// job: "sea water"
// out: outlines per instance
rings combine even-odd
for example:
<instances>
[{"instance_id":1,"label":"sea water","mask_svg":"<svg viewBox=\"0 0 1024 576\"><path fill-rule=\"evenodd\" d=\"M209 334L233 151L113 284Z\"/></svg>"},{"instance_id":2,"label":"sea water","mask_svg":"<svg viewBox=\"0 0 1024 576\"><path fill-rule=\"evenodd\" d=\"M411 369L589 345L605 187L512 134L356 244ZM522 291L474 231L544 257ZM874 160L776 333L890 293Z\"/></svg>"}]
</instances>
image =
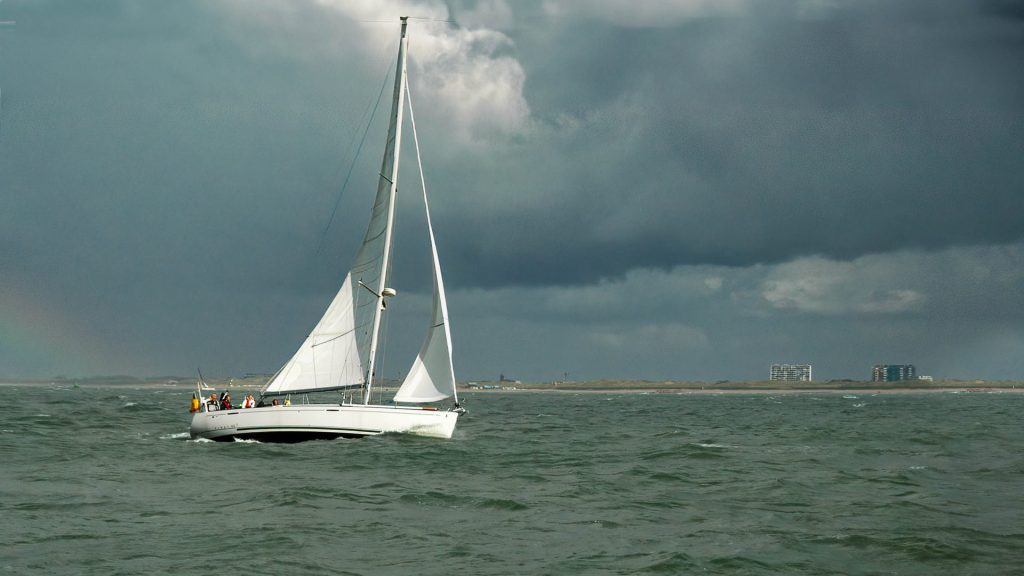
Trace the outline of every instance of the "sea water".
<instances>
[{"instance_id":1,"label":"sea water","mask_svg":"<svg viewBox=\"0 0 1024 576\"><path fill-rule=\"evenodd\" d=\"M1024 395L987 393L723 395L523 392L467 394L468 411L450 441L396 435L287 445L193 441L187 437L189 390L51 386L5 387L0 419L0 574L440 574L921 574L1024 574Z\"/></svg>"}]
</instances>

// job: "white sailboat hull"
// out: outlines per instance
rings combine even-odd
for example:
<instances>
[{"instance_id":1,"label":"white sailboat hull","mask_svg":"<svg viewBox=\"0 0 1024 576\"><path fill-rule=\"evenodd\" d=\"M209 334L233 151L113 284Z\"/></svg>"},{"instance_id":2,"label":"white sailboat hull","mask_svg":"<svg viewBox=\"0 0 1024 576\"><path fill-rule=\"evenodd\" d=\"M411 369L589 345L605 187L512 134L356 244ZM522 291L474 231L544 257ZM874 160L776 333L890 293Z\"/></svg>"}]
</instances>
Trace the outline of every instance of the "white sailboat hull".
<instances>
[{"instance_id":1,"label":"white sailboat hull","mask_svg":"<svg viewBox=\"0 0 1024 576\"><path fill-rule=\"evenodd\" d=\"M409 407L371 405L305 404L289 406L276 406L195 413L190 426L190 437L230 442L235 439L252 439L264 441L287 442L344 437L358 437L391 433L401 433L440 438L452 438L459 412Z\"/></svg>"}]
</instances>

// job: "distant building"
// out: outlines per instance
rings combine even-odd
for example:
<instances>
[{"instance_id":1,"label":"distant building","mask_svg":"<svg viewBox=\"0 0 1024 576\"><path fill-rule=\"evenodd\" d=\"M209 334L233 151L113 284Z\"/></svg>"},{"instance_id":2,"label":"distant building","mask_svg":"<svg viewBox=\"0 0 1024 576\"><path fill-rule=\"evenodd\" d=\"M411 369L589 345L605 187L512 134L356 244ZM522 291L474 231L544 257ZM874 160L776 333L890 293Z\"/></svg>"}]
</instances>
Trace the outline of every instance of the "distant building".
<instances>
[{"instance_id":1,"label":"distant building","mask_svg":"<svg viewBox=\"0 0 1024 576\"><path fill-rule=\"evenodd\" d=\"M912 380L916 380L916 370L914 365L910 364L904 365L874 365L872 373L872 381L877 382L891 382Z\"/></svg>"},{"instance_id":2,"label":"distant building","mask_svg":"<svg viewBox=\"0 0 1024 576\"><path fill-rule=\"evenodd\" d=\"M770 370L770 380L775 381L801 381L808 382L812 381L812 366L809 364L772 364Z\"/></svg>"}]
</instances>

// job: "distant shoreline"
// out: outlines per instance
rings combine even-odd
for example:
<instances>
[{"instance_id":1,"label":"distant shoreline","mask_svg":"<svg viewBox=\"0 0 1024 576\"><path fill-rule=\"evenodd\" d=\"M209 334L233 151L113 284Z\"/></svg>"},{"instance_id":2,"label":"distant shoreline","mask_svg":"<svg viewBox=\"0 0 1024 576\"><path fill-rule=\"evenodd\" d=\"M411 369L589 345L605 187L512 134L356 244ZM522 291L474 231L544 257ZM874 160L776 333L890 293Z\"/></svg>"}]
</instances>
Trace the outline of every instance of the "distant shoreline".
<instances>
[{"instance_id":1,"label":"distant shoreline","mask_svg":"<svg viewBox=\"0 0 1024 576\"><path fill-rule=\"evenodd\" d=\"M855 395L957 393L1024 393L1024 381L980 381L898 382L889 387L877 382L836 381L817 383L733 382L703 383L699 382L601 381L584 382L526 383L505 381L501 382L475 382L471 385L460 384L457 391L461 394L507 394L530 393L579 394L667 394L690 395L785 395L800 394ZM98 378L38 380L0 380L0 387L63 387L84 389L93 388L107 389L114 388L195 390L195 379L111 377ZM235 379L208 379L213 390L260 390L266 381L265 377L250 377ZM378 389L386 392L397 390L397 382L389 382Z\"/></svg>"}]
</instances>

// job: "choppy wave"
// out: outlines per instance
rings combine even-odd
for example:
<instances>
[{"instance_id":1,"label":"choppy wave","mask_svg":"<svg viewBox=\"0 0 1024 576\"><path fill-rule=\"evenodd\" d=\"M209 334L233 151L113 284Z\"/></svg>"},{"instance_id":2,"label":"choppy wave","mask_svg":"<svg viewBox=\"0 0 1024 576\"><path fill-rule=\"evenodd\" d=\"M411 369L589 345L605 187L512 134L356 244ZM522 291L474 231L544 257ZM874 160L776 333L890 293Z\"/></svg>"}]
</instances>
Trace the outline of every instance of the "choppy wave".
<instances>
[{"instance_id":1,"label":"choppy wave","mask_svg":"<svg viewBox=\"0 0 1024 576\"><path fill-rule=\"evenodd\" d=\"M519 511L526 510L530 507L522 503L512 499L484 499L476 504L478 508L506 511Z\"/></svg>"}]
</instances>

